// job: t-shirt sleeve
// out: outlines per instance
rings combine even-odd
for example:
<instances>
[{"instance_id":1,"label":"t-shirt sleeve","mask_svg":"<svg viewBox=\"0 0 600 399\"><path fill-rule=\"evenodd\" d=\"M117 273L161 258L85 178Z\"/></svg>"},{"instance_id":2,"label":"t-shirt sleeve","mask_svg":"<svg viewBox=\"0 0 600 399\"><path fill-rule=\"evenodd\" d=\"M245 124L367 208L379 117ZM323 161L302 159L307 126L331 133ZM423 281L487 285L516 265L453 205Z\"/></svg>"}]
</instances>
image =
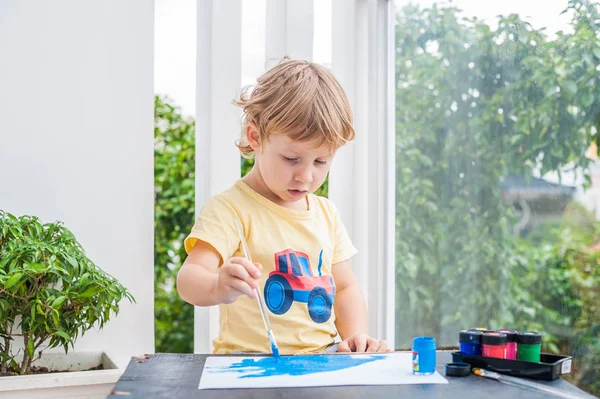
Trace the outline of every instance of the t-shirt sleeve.
<instances>
[{"instance_id":1,"label":"t-shirt sleeve","mask_svg":"<svg viewBox=\"0 0 600 399\"><path fill-rule=\"evenodd\" d=\"M333 210L333 217L335 241L335 246L332 264L336 264L348 260L358 252L351 240L340 216L339 212L333 203L331 203Z\"/></svg>"},{"instance_id":2,"label":"t-shirt sleeve","mask_svg":"<svg viewBox=\"0 0 600 399\"><path fill-rule=\"evenodd\" d=\"M201 210L199 215L188 236L184 242L185 249L188 255L198 240L204 241L214 247L224 261L230 258L238 248L240 243L238 234L236 229L235 218L239 216L231 205L221 198L217 197L213 197L207 201Z\"/></svg>"}]
</instances>

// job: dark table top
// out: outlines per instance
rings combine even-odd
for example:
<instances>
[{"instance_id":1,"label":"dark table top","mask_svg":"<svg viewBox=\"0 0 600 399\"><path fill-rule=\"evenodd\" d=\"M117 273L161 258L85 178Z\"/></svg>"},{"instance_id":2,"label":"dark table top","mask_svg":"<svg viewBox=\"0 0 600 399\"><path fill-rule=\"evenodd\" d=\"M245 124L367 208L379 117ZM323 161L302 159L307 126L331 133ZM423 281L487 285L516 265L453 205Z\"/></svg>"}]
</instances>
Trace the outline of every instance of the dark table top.
<instances>
[{"instance_id":1,"label":"dark table top","mask_svg":"<svg viewBox=\"0 0 600 399\"><path fill-rule=\"evenodd\" d=\"M377 385L296 388L240 389L199 390L198 386L206 358L212 355L200 354L159 354L150 354L145 358L132 358L127 368L115 386L109 398L117 399L125 395L129 398L196 398L209 399L264 398L268 399L281 398L304 398L308 399L329 398L366 398L370 399L400 397L441 399L487 397L496 399L507 398L511 399L524 398L533 399L550 397L546 393L510 386L496 381L473 375L466 377L447 377L449 384L411 385ZM554 381L536 381L579 395L583 398L594 398L561 378ZM451 354L447 352L438 352L436 369L441 375L445 375L445 364L451 362Z\"/></svg>"}]
</instances>

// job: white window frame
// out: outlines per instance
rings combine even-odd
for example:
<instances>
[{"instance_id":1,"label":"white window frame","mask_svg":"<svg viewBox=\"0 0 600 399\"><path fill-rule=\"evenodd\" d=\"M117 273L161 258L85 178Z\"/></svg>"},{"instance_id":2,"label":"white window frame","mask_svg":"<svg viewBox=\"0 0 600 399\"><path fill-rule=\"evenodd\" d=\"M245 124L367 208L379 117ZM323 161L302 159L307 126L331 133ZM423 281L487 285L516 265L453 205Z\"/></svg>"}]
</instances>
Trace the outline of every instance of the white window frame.
<instances>
[{"instance_id":1,"label":"white window frame","mask_svg":"<svg viewBox=\"0 0 600 399\"><path fill-rule=\"evenodd\" d=\"M206 201L212 196L226 189L240 177L240 154L233 144L240 134L239 111L232 103L235 93L239 92L241 84L241 50L242 0L198 0L197 5L196 121L195 204L195 211L197 216ZM194 308L194 353L212 353L212 340L219 334L218 306Z\"/></svg>"},{"instance_id":2,"label":"white window frame","mask_svg":"<svg viewBox=\"0 0 600 399\"><path fill-rule=\"evenodd\" d=\"M333 0L332 69L347 92L353 110L356 133L356 141L340 149L330 173L329 196L338 207L350 235L359 252L351 262L358 281L365 296L369 315L369 333L378 338L387 340L392 348L395 343L395 155L394 112L395 106L394 85L394 12L392 0Z\"/></svg>"}]
</instances>

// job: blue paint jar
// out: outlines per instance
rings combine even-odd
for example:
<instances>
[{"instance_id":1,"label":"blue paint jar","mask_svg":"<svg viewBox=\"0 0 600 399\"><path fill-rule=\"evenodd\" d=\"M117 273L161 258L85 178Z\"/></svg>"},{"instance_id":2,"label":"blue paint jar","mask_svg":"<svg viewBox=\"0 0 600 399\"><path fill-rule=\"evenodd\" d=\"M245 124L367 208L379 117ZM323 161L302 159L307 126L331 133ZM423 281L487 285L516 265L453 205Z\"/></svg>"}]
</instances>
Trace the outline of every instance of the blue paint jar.
<instances>
[{"instance_id":1,"label":"blue paint jar","mask_svg":"<svg viewBox=\"0 0 600 399\"><path fill-rule=\"evenodd\" d=\"M413 338L413 345L412 349L413 353L413 374L418 375L429 375L435 373L436 357L436 346L434 337L422 336Z\"/></svg>"},{"instance_id":2,"label":"blue paint jar","mask_svg":"<svg viewBox=\"0 0 600 399\"><path fill-rule=\"evenodd\" d=\"M477 356L481 356L482 351L481 342L482 337L483 333L481 331L473 330L461 330L459 334L459 348L461 353L467 355Z\"/></svg>"}]
</instances>

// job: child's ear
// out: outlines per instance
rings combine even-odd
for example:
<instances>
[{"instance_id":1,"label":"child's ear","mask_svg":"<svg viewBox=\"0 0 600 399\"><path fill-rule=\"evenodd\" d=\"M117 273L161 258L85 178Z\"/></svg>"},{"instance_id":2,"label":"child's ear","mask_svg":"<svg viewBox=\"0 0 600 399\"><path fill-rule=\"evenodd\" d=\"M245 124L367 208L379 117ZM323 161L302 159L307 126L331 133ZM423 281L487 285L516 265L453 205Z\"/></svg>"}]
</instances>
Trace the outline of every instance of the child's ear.
<instances>
[{"instance_id":1,"label":"child's ear","mask_svg":"<svg viewBox=\"0 0 600 399\"><path fill-rule=\"evenodd\" d=\"M248 123L245 128L245 136L248 143L252 148L254 151L258 151L260 147L259 133L257 128L254 124L250 123Z\"/></svg>"}]
</instances>

